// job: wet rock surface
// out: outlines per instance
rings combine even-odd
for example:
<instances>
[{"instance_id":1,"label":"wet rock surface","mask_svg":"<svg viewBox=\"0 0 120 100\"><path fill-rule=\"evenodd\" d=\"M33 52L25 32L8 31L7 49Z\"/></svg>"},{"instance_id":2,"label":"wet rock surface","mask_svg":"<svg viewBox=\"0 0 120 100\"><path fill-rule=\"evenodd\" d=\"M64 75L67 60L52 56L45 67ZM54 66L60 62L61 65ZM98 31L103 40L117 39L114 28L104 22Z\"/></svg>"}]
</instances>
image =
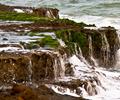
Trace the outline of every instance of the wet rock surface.
<instances>
[{"instance_id":1,"label":"wet rock surface","mask_svg":"<svg viewBox=\"0 0 120 100\"><path fill-rule=\"evenodd\" d=\"M5 91L1 91L0 94L0 100L62 100L60 99L64 100L68 100L66 99L71 100L84 100L86 99L71 97L72 96L62 95L56 93L52 90L48 88L44 85L41 85L37 88L32 88L29 86L27 86L23 84L15 84L10 88L12 89L8 89L5 93Z\"/></svg>"},{"instance_id":2,"label":"wet rock surface","mask_svg":"<svg viewBox=\"0 0 120 100\"><path fill-rule=\"evenodd\" d=\"M55 75L54 74L54 62L55 58L54 54L50 54L52 55L43 52L39 52L33 53L29 52L24 54L23 52L17 52L19 53L15 52L16 53L12 52L1 52L0 55L0 70L1 68L0 72L1 76L0 74L0 83L4 84L4 82L7 84L15 82L28 82L32 80L36 81L37 82L41 81L39 80L50 79L54 79Z\"/></svg>"}]
</instances>

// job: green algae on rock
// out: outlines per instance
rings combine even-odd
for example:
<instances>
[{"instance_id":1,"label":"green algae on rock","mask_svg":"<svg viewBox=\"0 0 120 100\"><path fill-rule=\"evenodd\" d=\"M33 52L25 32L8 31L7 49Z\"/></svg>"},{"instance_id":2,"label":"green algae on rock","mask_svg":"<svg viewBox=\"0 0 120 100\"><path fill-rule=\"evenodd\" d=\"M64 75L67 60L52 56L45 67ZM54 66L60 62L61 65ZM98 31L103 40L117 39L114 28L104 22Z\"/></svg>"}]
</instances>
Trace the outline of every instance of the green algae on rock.
<instances>
[{"instance_id":1,"label":"green algae on rock","mask_svg":"<svg viewBox=\"0 0 120 100\"><path fill-rule=\"evenodd\" d=\"M63 40L68 47L68 50L69 48L71 52L74 53L75 53L75 49L78 49L77 50L79 53L80 51L79 50L79 46L83 51L84 53L84 51L87 52L86 49L87 48L86 45L88 42L86 34L79 31L69 30L62 30L60 31L56 31L56 35L58 39L59 38ZM77 47L78 48L76 48L75 48L75 44Z\"/></svg>"},{"instance_id":2,"label":"green algae on rock","mask_svg":"<svg viewBox=\"0 0 120 100\"><path fill-rule=\"evenodd\" d=\"M38 22L48 20L50 19L46 17L39 17L32 14L23 13L9 12L4 11L6 12L0 11L0 19L3 20L16 21L40 21Z\"/></svg>"},{"instance_id":3,"label":"green algae on rock","mask_svg":"<svg viewBox=\"0 0 120 100\"><path fill-rule=\"evenodd\" d=\"M35 42L30 42L26 44L27 43L20 43L23 44L24 47L28 49L33 49L43 47L44 48L53 49L51 48L56 49L57 49L60 44L59 44L58 40L48 35L42 35L43 37L38 39L37 38ZM41 35L40 34L40 36L41 36Z\"/></svg>"}]
</instances>

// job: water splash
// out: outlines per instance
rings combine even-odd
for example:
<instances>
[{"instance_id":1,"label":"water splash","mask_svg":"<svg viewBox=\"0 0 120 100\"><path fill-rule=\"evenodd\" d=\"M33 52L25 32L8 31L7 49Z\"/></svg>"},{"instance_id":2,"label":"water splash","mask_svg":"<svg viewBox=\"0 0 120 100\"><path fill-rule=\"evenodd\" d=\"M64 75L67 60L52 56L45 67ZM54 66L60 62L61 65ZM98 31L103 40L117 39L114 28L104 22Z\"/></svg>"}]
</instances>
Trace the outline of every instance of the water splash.
<instances>
[{"instance_id":1,"label":"water splash","mask_svg":"<svg viewBox=\"0 0 120 100\"><path fill-rule=\"evenodd\" d=\"M96 62L96 58L95 60L93 56L93 52L92 39L90 35L88 36L89 46L89 54L90 58L94 64L94 66L98 66L98 63Z\"/></svg>"},{"instance_id":2,"label":"water splash","mask_svg":"<svg viewBox=\"0 0 120 100\"><path fill-rule=\"evenodd\" d=\"M101 34L102 40L102 48L101 49L103 53L103 58L104 64L107 64L108 60L109 62L109 58L110 54L109 56L110 51L110 47L108 42L107 39L106 35L105 34Z\"/></svg>"}]
</instances>

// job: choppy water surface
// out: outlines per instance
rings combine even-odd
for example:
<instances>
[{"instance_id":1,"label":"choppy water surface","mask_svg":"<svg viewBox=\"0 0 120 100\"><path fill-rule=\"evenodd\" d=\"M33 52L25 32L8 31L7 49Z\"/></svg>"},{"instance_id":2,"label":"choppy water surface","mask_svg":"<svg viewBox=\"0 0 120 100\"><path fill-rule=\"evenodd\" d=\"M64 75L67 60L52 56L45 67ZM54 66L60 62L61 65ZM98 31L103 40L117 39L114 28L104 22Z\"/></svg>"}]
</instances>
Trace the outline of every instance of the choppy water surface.
<instances>
[{"instance_id":1,"label":"choppy water surface","mask_svg":"<svg viewBox=\"0 0 120 100\"><path fill-rule=\"evenodd\" d=\"M72 15L75 16L88 15L101 16L105 16L118 17L120 14L119 9L120 11L120 0L0 0L1 4L2 3L13 5L32 6L41 7L39 6L48 7L55 7L61 10L61 13L66 14Z\"/></svg>"},{"instance_id":2,"label":"choppy water surface","mask_svg":"<svg viewBox=\"0 0 120 100\"><path fill-rule=\"evenodd\" d=\"M93 23L97 25L98 26L109 26L109 25L113 26L117 28L120 28L120 0L0 0L0 4L1 3L12 5L25 6L42 7L47 7L58 8L60 11L61 17L68 17L77 21L83 21L89 24L93 24Z\"/></svg>"}]
</instances>

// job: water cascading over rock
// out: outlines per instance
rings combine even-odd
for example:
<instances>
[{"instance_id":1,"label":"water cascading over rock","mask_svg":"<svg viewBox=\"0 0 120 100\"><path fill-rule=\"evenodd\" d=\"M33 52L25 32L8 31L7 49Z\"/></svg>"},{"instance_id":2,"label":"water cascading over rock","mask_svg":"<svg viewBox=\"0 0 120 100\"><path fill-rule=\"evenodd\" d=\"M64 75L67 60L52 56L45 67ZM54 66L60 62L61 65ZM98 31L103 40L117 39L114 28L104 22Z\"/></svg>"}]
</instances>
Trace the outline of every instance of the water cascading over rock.
<instances>
[{"instance_id":1,"label":"water cascading over rock","mask_svg":"<svg viewBox=\"0 0 120 100\"><path fill-rule=\"evenodd\" d=\"M100 89L104 91L106 90L103 84L104 80L106 80L106 76L104 72L100 72L96 67L112 68L116 65L117 67L116 61L120 59L116 59L116 53L119 49L120 44L119 43L119 39L118 35L113 27L93 28L92 30L91 25L87 25L83 23L77 23L67 19L58 19L58 9L42 8L20 7L0 5L1 8L0 11L8 16L9 20L16 20L20 21L20 20L24 21L27 15L27 21L34 21L31 23L17 24L10 22L6 22L5 21L6 25L0 24L1 34L0 33L2 43L0 45L0 88L9 86L13 86L12 93L16 94L15 91L20 93L24 91L26 94L26 89L22 86L17 85L17 89L13 84L24 84L32 87L36 89L40 89L42 84L46 84L43 86L43 90L39 90L40 92L42 91L47 88L49 93L53 94L53 91L63 95L71 95L76 97L93 96L99 94ZM12 37L9 31L14 31L18 34L13 34L13 37L18 35L18 39L22 35L24 38L24 35L30 35L29 38L33 36L38 36L35 38L31 38L31 41L27 42L21 39L19 42L13 41L10 43L9 39L5 37L3 39L4 34L7 34ZM6 20L6 17L0 16L1 19ZM22 17L14 17L14 14ZM8 10L8 12L6 13L3 12ZM31 89L27 89L30 91L31 93ZM22 100L22 97L18 97ZM49 92L50 89L52 92ZM42 18L45 17L45 19ZM3 91L3 89L0 90ZM46 34L47 31L47 36Z\"/></svg>"},{"instance_id":2,"label":"water cascading over rock","mask_svg":"<svg viewBox=\"0 0 120 100\"><path fill-rule=\"evenodd\" d=\"M83 55L88 62L92 65L96 65L97 62L99 66L109 67L109 68L115 65L116 61L116 51L118 50L119 46L119 41L118 36L115 29L111 27L107 27L105 28L101 28L96 30L86 29L82 30L78 32L67 30L69 31L63 31L56 33L58 37L59 38L60 38L65 42L69 49L70 55L75 54L79 55L80 49L78 48L81 48Z\"/></svg>"}]
</instances>

